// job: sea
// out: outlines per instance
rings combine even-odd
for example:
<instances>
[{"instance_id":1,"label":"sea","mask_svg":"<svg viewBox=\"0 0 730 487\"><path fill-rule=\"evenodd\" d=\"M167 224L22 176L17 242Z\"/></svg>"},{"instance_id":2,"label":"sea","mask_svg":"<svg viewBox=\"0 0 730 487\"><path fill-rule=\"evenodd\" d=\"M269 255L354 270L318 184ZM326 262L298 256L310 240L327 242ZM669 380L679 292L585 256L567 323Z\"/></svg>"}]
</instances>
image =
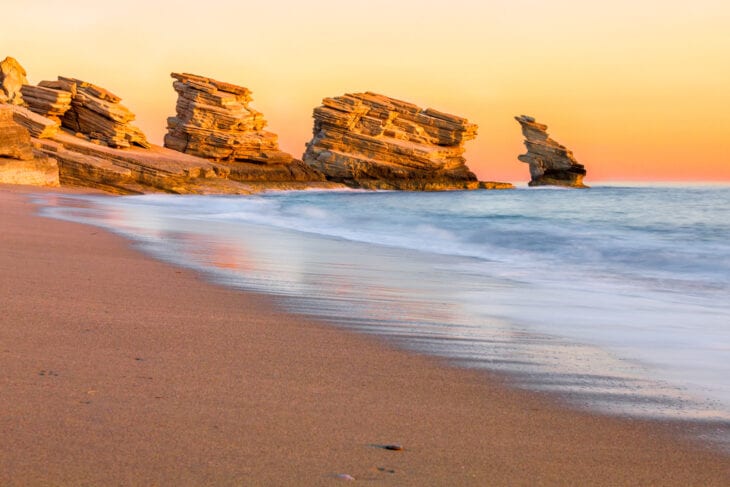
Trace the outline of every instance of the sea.
<instances>
[{"instance_id":1,"label":"sea","mask_svg":"<svg viewBox=\"0 0 730 487\"><path fill-rule=\"evenodd\" d=\"M195 270L219 284L273 295L287 310L381 338L410 351L442 357L458 366L504 373L516 387L556 393L573 406L611 414L643 418L695 420L730 426L730 185L690 184L605 184L582 190L551 188L520 188L508 191L426 192L320 191L274 192L248 196L200 196L154 195L115 197L76 195L38 195L43 215L100 226L133 240L138 248L161 260Z\"/></svg>"}]
</instances>

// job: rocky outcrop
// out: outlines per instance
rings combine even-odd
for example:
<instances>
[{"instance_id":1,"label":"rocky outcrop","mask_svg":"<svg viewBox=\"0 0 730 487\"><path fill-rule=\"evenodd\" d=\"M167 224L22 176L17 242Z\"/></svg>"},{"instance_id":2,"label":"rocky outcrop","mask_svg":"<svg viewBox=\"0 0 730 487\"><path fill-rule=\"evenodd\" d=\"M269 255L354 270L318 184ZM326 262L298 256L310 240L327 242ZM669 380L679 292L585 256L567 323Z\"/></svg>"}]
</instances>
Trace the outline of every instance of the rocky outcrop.
<instances>
[{"instance_id":1,"label":"rocky outcrop","mask_svg":"<svg viewBox=\"0 0 730 487\"><path fill-rule=\"evenodd\" d=\"M64 113L62 120L62 126L72 131L80 133L111 147L124 148L135 146L146 148L151 147L142 131L131 123L136 116L120 103L121 98L105 89L90 83L72 78L58 77L56 84L46 82L43 86L53 89L56 85L61 91L71 92L72 97L71 108Z\"/></svg>"},{"instance_id":2,"label":"rocky outcrop","mask_svg":"<svg viewBox=\"0 0 730 487\"><path fill-rule=\"evenodd\" d=\"M34 112L23 106L13 105L12 109L15 121L26 129L33 137L42 138L50 138L57 134L60 129L60 125L59 121L45 117Z\"/></svg>"},{"instance_id":3,"label":"rocky outcrop","mask_svg":"<svg viewBox=\"0 0 730 487\"><path fill-rule=\"evenodd\" d=\"M7 57L0 65L0 102L25 107L32 113L22 109L16 110L16 120L28 129L34 137L52 137L57 131L59 126L84 135L97 143L119 148L125 148L134 145L142 147L150 146L141 130L130 123L135 119L134 114L121 104L121 98L101 87L74 78L58 77L58 81L43 81L37 86L33 86L28 83L25 70L13 57Z\"/></svg>"},{"instance_id":4,"label":"rocky outcrop","mask_svg":"<svg viewBox=\"0 0 730 487\"><path fill-rule=\"evenodd\" d=\"M35 86L26 84L21 89L24 100L30 110L42 116L52 119L60 124L63 117L72 107L73 94L69 91L64 90L65 83L49 81L42 81L39 86Z\"/></svg>"},{"instance_id":5,"label":"rocky outcrop","mask_svg":"<svg viewBox=\"0 0 730 487\"><path fill-rule=\"evenodd\" d=\"M35 149L58 160L61 185L89 187L117 194L137 194L159 192L182 194L248 194L267 189L279 189L284 190L305 189L314 184L323 188L327 183L300 182L291 180L273 182L250 181L246 182L236 181L231 176L231 168L223 164L154 145L149 148L134 147L121 149L95 144L83 137L78 137L62 131L51 139L34 139Z\"/></svg>"},{"instance_id":6,"label":"rocky outcrop","mask_svg":"<svg viewBox=\"0 0 730 487\"><path fill-rule=\"evenodd\" d=\"M230 146L235 148L227 160L215 161L215 157L205 158L150 144L140 130L130 124L135 116L120 103L122 98L96 85L73 78L60 77L55 81L43 81L37 86L28 85L23 68L14 60L5 64L15 73L22 73L24 84L10 84L14 103L6 96L0 104L4 118L0 128L0 181L30 184L51 184L37 176L44 170L55 178L55 184L93 188L120 194L134 194L154 192L205 194L246 194L267 189L289 190L334 186L324 181L324 176L278 149L275 135L262 131L264 122L260 114L243 106L250 117L237 113L228 94L250 99L247 89L216 81L193 98L191 126L206 118L212 127L226 127L226 117L236 116L228 129L233 137ZM220 99L219 111L200 112L196 104L200 101ZM211 141L227 140L225 130L211 130ZM202 86L204 79L193 80L185 75L187 80ZM237 157L251 157L251 162L238 161ZM241 131L247 132L247 137L239 137Z\"/></svg>"},{"instance_id":7,"label":"rocky outcrop","mask_svg":"<svg viewBox=\"0 0 730 487\"><path fill-rule=\"evenodd\" d=\"M368 92L323 99L323 104L313 110L314 123L313 136L303 157L304 162L325 174L329 180L342 182L350 186L377 189L423 190L474 189L481 186L476 177L465 164L463 143L476 137L477 126L463 118L429 108L423 109L413 104Z\"/></svg>"},{"instance_id":8,"label":"rocky outcrop","mask_svg":"<svg viewBox=\"0 0 730 487\"><path fill-rule=\"evenodd\" d=\"M528 186L537 186L550 185L580 188L586 188L583 182L586 172L584 166L576 161L571 151L549 137L546 131L547 126L536 122L533 117L522 115L514 118L520 123L525 140L525 145L528 153L518 156L519 160L529 164L531 179Z\"/></svg>"},{"instance_id":9,"label":"rocky outcrop","mask_svg":"<svg viewBox=\"0 0 730 487\"><path fill-rule=\"evenodd\" d=\"M15 122L12 107L0 105L0 157L22 160L28 160L33 158L32 146L29 132L21 126Z\"/></svg>"},{"instance_id":10,"label":"rocky outcrop","mask_svg":"<svg viewBox=\"0 0 730 487\"><path fill-rule=\"evenodd\" d=\"M31 138L29 132L15 121L13 107L6 105L0 105L0 183L11 184L27 184L47 186L59 186L59 169L55 160L39 154L35 154L31 144Z\"/></svg>"},{"instance_id":11,"label":"rocky outcrop","mask_svg":"<svg viewBox=\"0 0 730 487\"><path fill-rule=\"evenodd\" d=\"M16 59L8 56L0 64L0 103L4 103L16 105L23 105L21 87L28 82L25 69L20 65Z\"/></svg>"},{"instance_id":12,"label":"rocky outcrop","mask_svg":"<svg viewBox=\"0 0 730 487\"><path fill-rule=\"evenodd\" d=\"M61 185L89 187L119 194L137 194L153 192L165 192L182 194L191 193L250 193L249 189L226 180L227 174L226 169L199 158L189 156L156 146L145 148L134 147L125 149L114 148L94 143L83 137L78 137L65 132L61 132L51 139L35 139L34 144L37 150L58 160Z\"/></svg>"},{"instance_id":13,"label":"rocky outcrop","mask_svg":"<svg viewBox=\"0 0 730 487\"><path fill-rule=\"evenodd\" d=\"M192 74L172 73L174 88L178 94L176 116L168 118L168 132L165 137L165 146L184 153L213 160L230 168L230 177L239 181L255 182L270 181L323 181L324 177L287 153L279 149L277 134L263 130L267 123L262 114L249 105L252 100L251 91L244 87Z\"/></svg>"}]
</instances>

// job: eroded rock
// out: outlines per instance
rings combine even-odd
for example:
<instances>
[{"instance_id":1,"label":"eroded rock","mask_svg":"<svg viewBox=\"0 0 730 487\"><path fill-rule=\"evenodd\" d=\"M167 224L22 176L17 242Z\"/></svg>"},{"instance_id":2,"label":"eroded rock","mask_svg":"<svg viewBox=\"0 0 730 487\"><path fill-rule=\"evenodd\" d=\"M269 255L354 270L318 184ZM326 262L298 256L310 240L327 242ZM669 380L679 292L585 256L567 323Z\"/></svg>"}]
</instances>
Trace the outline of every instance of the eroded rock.
<instances>
[{"instance_id":1,"label":"eroded rock","mask_svg":"<svg viewBox=\"0 0 730 487\"><path fill-rule=\"evenodd\" d=\"M13 107L0 105L0 157L4 157L21 160L28 160L33 158L30 134L24 127L15 122Z\"/></svg>"},{"instance_id":2,"label":"eroded rock","mask_svg":"<svg viewBox=\"0 0 730 487\"><path fill-rule=\"evenodd\" d=\"M40 115L23 106L15 105L11 106L15 121L29 131L32 137L43 138L50 138L57 134L60 128L60 122Z\"/></svg>"},{"instance_id":3,"label":"eroded rock","mask_svg":"<svg viewBox=\"0 0 730 487\"><path fill-rule=\"evenodd\" d=\"M525 139L524 143L528 153L518 156L519 160L529 164L531 179L528 186L537 186L550 185L583 188L587 187L583 182L586 172L584 166L576 161L571 151L564 146L550 138L546 131L547 125L537 123L533 117L523 115L514 117L520 123Z\"/></svg>"},{"instance_id":4,"label":"eroded rock","mask_svg":"<svg viewBox=\"0 0 730 487\"><path fill-rule=\"evenodd\" d=\"M15 121L14 109L19 107L5 104L0 106L0 183L9 184L20 184L50 186L59 186L59 170L56 160L34 151L32 145L30 134L24 127Z\"/></svg>"},{"instance_id":5,"label":"eroded rock","mask_svg":"<svg viewBox=\"0 0 730 487\"><path fill-rule=\"evenodd\" d=\"M249 106L252 99L250 90L244 87L196 75L184 73L171 73L174 80L173 86L177 93L176 116L168 118L168 132L165 137L165 146L184 153L212 160L230 167L230 179L249 182L324 181L323 176L279 148L277 135L264 129L267 123L262 113Z\"/></svg>"},{"instance_id":6,"label":"eroded rock","mask_svg":"<svg viewBox=\"0 0 730 487\"><path fill-rule=\"evenodd\" d=\"M21 91L21 87L28 82L25 69L21 66L17 60L9 56L0 62L0 103L6 103L16 105L23 105L23 100Z\"/></svg>"},{"instance_id":7,"label":"eroded rock","mask_svg":"<svg viewBox=\"0 0 730 487\"><path fill-rule=\"evenodd\" d=\"M71 109L72 103L73 95L70 91L66 91L62 88L66 85L60 82L43 81L37 86L25 84L22 89L23 98L29 109L33 112L56 121L60 124L63 116Z\"/></svg>"},{"instance_id":8,"label":"eroded rock","mask_svg":"<svg viewBox=\"0 0 730 487\"><path fill-rule=\"evenodd\" d=\"M127 148L133 145L149 149L150 145L142 131L131 123L135 119L135 115L121 103L121 98L105 89L91 83L73 78L59 76L57 81L43 81L37 86L26 86L22 90L31 111L52 121L60 121L62 127L76 133L80 133L101 144L116 148Z\"/></svg>"},{"instance_id":9,"label":"eroded rock","mask_svg":"<svg viewBox=\"0 0 730 487\"><path fill-rule=\"evenodd\" d=\"M413 104L369 92L323 99L323 104L313 110L314 123L313 136L303 157L304 162L325 174L329 180L342 182L351 186L375 189L430 190L460 189L475 189L480 187L477 178L466 165L464 157L464 143L476 136L477 126L464 118L428 108L423 109Z\"/></svg>"}]
</instances>

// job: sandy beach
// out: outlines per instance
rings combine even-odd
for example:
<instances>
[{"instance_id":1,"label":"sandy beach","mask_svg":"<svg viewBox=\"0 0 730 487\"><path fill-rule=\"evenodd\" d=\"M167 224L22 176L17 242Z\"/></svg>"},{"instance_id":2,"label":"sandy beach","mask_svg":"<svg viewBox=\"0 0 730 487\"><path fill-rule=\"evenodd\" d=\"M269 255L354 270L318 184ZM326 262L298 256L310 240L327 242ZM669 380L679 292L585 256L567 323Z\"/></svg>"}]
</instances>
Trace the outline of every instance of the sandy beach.
<instances>
[{"instance_id":1,"label":"sandy beach","mask_svg":"<svg viewBox=\"0 0 730 487\"><path fill-rule=\"evenodd\" d=\"M729 485L730 457L692 439L689 424L629 420L567 409L556 397L509 388L508 378L485 372L453 368L441 360L397 350L386 342L282 312L270 296L232 290L208 283L195 273L160 263L135 250L128 241L97 228L39 217L29 196L44 190L0 185L0 485L327 485L350 481L392 485ZM401 451L383 449L383 445L402 445Z\"/></svg>"}]
</instances>

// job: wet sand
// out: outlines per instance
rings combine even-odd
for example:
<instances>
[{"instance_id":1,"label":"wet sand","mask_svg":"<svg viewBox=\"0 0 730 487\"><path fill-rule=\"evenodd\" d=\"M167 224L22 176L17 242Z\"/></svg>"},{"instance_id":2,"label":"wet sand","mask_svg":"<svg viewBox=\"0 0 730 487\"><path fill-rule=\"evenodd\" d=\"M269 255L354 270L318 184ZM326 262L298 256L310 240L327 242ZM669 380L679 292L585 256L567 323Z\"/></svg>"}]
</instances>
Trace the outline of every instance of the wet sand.
<instances>
[{"instance_id":1,"label":"wet sand","mask_svg":"<svg viewBox=\"0 0 730 487\"><path fill-rule=\"evenodd\" d=\"M43 190L0 185L0 485L328 485L347 481L337 475L346 474L361 482L396 485L729 485L730 457L688 439L690 425L613 418L567 409L556 397L512 389L503 376L451 367L441 360L397 350L384 341L281 312L272 297L228 289L208 283L194 273L158 262L133 249L129 242L97 228L38 217L27 195ZM389 451L378 446L400 443L403 451Z\"/></svg>"}]
</instances>

